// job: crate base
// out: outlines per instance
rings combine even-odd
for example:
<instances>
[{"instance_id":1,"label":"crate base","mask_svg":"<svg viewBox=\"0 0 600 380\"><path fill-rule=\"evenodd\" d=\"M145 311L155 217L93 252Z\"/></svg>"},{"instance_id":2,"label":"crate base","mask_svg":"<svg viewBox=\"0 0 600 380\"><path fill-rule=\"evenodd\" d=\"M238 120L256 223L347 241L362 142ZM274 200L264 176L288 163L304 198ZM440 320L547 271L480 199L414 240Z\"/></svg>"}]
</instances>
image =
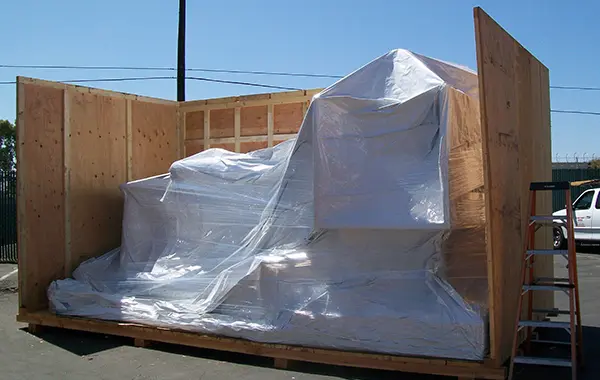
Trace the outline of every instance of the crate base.
<instances>
[{"instance_id":1,"label":"crate base","mask_svg":"<svg viewBox=\"0 0 600 380\"><path fill-rule=\"evenodd\" d=\"M62 316L58 316L47 311L40 311L31 313L21 310L17 318L18 322L28 323L30 331L37 331L44 326L134 338L134 346L146 347L154 341L166 343L267 357L274 359L274 368L287 368L290 361L310 362L323 364L427 374L457 377L461 379L506 379L506 367L498 367L487 361L481 362L399 356L380 354L343 351L276 344L260 343L239 339L216 336L212 336L172 329L131 323Z\"/></svg>"}]
</instances>

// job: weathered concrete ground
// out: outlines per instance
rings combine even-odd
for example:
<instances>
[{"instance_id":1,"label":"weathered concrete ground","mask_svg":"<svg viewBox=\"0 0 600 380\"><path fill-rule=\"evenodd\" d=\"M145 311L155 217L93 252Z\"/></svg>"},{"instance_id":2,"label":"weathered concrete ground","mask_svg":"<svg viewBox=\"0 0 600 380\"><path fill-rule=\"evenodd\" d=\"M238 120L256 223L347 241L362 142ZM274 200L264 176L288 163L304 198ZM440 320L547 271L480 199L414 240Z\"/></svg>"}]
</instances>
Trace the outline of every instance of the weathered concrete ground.
<instances>
[{"instance_id":1,"label":"weathered concrete ground","mask_svg":"<svg viewBox=\"0 0 600 380\"><path fill-rule=\"evenodd\" d=\"M148 349L132 347L130 339L54 329L45 330L38 336L30 334L24 329L25 325L14 321L17 312L16 273L0 282L0 379L7 380L37 379L42 380L58 379L71 380L86 378L93 378L110 380L143 379L177 380L206 379L234 380L243 379L269 380L290 379L298 380L351 379L447 379L444 377L424 376L299 363L289 370L272 369L272 360L263 358L160 344ZM584 328L584 342L587 367L579 379L600 379L600 296L600 254L582 253L578 256ZM516 379L542 378L547 379L569 379L570 375L567 369L519 368ZM566 275L563 260L556 259L556 275ZM0 278L14 270L16 265L0 265ZM563 295L556 295L557 307L566 307L567 298Z\"/></svg>"}]
</instances>

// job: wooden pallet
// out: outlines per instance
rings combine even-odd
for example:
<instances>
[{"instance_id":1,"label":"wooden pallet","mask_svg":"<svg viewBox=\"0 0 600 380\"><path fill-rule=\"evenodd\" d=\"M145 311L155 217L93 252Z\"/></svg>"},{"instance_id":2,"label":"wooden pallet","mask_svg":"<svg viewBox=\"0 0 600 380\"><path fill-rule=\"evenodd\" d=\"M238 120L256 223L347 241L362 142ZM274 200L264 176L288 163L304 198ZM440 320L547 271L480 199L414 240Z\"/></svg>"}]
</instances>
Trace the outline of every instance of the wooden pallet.
<instances>
[{"instance_id":1,"label":"wooden pallet","mask_svg":"<svg viewBox=\"0 0 600 380\"><path fill-rule=\"evenodd\" d=\"M43 326L60 328L133 338L135 347L147 347L152 341L209 349L274 358L274 366L278 368L286 368L290 361L297 361L354 367L438 375L459 377L465 379L505 379L506 371L504 367L494 367L491 363L428 358L408 357L368 353L342 351L275 344L260 343L239 339L205 335L189 332L145 325L60 316L54 315L47 311L42 311L31 313L21 310L17 318L18 322L28 323L31 332L37 332Z\"/></svg>"}]
</instances>

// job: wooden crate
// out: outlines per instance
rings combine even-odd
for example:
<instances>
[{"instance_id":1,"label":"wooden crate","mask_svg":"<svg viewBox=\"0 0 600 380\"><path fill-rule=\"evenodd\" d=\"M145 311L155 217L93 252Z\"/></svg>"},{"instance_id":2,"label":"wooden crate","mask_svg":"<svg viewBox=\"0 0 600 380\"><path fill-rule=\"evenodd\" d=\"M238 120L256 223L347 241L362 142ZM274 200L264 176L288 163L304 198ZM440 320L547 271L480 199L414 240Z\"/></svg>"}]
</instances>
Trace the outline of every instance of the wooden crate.
<instances>
[{"instance_id":1,"label":"wooden crate","mask_svg":"<svg viewBox=\"0 0 600 380\"><path fill-rule=\"evenodd\" d=\"M51 326L132 337L142 343L151 340L273 357L278 360L293 360L478 378L500 379L504 376L504 363L509 356L520 284L521 242L525 232L529 182L551 180L549 73L545 67L479 8L474 9L480 94L478 100L453 90L449 98L451 113L449 170L452 218L465 236L448 244L449 263L472 260L474 271L487 280L488 285L478 297L485 297L489 306L489 356L482 362L396 356L258 343L133 324L54 316L47 311L46 290L51 281L67 277L83 260L100 255L120 244L122 198L117 186L123 182L166 172L172 161L212 147L220 147L240 152L271 146L295 135L312 96L319 90L311 90L184 102L176 102L18 77L17 91L18 177L19 321L35 326ZM552 258L536 261L536 271L546 276L553 276ZM551 199L549 194L540 198L538 213L551 212ZM538 234L538 245L551 247L550 231ZM460 290L462 273L449 270L450 281ZM473 256L465 257L465 244L475 241L478 246ZM537 300L544 306L552 306L552 296ZM452 176L467 171L467 176Z\"/></svg>"},{"instance_id":2,"label":"wooden crate","mask_svg":"<svg viewBox=\"0 0 600 380\"><path fill-rule=\"evenodd\" d=\"M312 97L321 90L316 89L270 94L265 94L185 102L180 103L180 125L183 132L184 155L188 156L210 148L221 148L236 152L244 152L270 147L295 136L301 124Z\"/></svg>"}]
</instances>

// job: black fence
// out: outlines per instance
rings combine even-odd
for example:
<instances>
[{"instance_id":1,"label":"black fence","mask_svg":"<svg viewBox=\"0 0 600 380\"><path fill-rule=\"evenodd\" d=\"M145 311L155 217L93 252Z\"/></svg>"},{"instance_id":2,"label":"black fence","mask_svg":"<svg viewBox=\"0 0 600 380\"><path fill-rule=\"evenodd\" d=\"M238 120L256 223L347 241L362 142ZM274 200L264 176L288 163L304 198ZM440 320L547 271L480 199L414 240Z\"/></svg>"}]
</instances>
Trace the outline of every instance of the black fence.
<instances>
[{"instance_id":1,"label":"black fence","mask_svg":"<svg viewBox=\"0 0 600 380\"><path fill-rule=\"evenodd\" d=\"M571 182L585 180L600 179L600 169L580 168L553 168L553 181L566 181ZM566 202L564 193L556 191L553 194L553 211L565 208ZM590 187L582 186L571 187L572 202L584 191Z\"/></svg>"},{"instance_id":2,"label":"black fence","mask_svg":"<svg viewBox=\"0 0 600 380\"><path fill-rule=\"evenodd\" d=\"M17 263L17 229L16 214L17 210L16 205L16 173L5 173L0 171L0 263Z\"/></svg>"}]
</instances>

